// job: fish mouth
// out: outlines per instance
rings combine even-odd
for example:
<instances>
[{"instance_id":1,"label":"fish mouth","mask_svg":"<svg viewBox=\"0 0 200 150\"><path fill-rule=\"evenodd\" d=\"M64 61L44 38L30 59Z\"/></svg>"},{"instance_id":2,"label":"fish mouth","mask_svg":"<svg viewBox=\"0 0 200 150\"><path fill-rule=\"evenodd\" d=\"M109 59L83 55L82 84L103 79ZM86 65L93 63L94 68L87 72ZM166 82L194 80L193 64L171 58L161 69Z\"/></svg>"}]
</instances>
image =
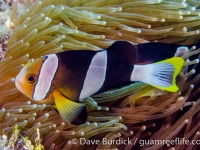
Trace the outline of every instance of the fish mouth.
<instances>
[{"instance_id":1,"label":"fish mouth","mask_svg":"<svg viewBox=\"0 0 200 150\"><path fill-rule=\"evenodd\" d=\"M33 98L29 96L24 92L23 91L24 87L23 89L23 84L15 78L15 83L16 89L22 93L24 95L30 99L33 100Z\"/></svg>"}]
</instances>

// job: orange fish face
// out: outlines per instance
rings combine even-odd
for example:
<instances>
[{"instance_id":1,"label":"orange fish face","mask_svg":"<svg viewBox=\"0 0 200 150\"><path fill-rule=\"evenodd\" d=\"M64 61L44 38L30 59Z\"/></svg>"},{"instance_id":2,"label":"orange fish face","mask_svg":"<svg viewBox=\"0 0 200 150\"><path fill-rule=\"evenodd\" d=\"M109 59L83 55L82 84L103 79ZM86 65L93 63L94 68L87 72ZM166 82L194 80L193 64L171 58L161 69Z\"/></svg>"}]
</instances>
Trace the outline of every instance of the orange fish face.
<instances>
[{"instance_id":1,"label":"orange fish face","mask_svg":"<svg viewBox=\"0 0 200 150\"><path fill-rule=\"evenodd\" d=\"M41 57L41 58L36 59L34 62L30 62L26 64L25 65L20 72L16 77L15 80L15 84L18 90L20 91L29 98L33 100L34 100L33 97L35 85L36 85L38 81L38 77L40 70L41 67L44 60L45 59Z\"/></svg>"}]
</instances>

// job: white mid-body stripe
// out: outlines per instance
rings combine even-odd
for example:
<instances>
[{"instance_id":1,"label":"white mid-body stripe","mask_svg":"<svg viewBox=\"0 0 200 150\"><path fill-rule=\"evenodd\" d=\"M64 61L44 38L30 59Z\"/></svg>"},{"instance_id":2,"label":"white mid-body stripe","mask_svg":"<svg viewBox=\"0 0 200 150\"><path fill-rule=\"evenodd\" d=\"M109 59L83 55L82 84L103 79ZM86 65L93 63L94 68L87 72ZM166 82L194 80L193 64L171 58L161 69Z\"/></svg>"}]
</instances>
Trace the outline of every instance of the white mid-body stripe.
<instances>
[{"instance_id":1,"label":"white mid-body stripe","mask_svg":"<svg viewBox=\"0 0 200 150\"><path fill-rule=\"evenodd\" d=\"M80 100L85 98L97 92L102 86L105 80L107 64L107 52L105 49L104 51L100 52L97 53L93 58L90 65L88 70L86 76L83 86L82 90L79 97Z\"/></svg>"},{"instance_id":2,"label":"white mid-body stripe","mask_svg":"<svg viewBox=\"0 0 200 150\"><path fill-rule=\"evenodd\" d=\"M56 55L57 54L52 54L47 56L49 57L47 58L46 58L42 65L38 79L38 81L36 85L35 86L34 94L33 95L33 99L36 100L41 100L45 98L51 86L51 83L53 79L55 74L58 67L58 59Z\"/></svg>"}]
</instances>

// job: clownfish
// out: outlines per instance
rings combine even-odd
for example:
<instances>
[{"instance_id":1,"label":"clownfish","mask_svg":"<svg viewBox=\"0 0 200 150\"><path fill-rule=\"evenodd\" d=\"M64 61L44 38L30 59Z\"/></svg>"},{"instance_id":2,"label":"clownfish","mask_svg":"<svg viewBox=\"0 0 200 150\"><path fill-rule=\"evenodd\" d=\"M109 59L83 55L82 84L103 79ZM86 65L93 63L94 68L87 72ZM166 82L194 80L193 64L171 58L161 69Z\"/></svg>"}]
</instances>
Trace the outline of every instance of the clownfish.
<instances>
[{"instance_id":1,"label":"clownfish","mask_svg":"<svg viewBox=\"0 0 200 150\"><path fill-rule=\"evenodd\" d=\"M48 55L38 58L33 62L28 62L22 69L15 79L15 84L18 90L31 99L43 103L55 105L60 115L66 122L74 124L81 124L86 122L87 116L86 107L82 100L83 99L95 94L114 88L130 84L136 81L140 81L148 84L160 89L172 92L176 92L178 88L176 84L176 78L183 66L185 61L181 56L188 50L188 47L181 46L173 44L155 43L149 43L134 45L125 41L117 41L106 49L97 51L85 50L78 50L80 51L72 50Z\"/></svg>"}]
</instances>

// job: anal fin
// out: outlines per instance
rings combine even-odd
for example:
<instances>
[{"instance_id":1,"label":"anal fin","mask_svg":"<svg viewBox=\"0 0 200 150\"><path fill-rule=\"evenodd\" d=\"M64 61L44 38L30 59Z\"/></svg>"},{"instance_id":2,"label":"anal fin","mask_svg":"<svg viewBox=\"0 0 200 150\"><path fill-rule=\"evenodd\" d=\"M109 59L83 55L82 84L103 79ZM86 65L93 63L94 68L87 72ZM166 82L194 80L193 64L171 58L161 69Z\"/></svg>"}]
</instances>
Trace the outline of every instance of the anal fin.
<instances>
[{"instance_id":1,"label":"anal fin","mask_svg":"<svg viewBox=\"0 0 200 150\"><path fill-rule=\"evenodd\" d=\"M56 106L59 113L62 119L69 123L77 125L85 123L87 119L87 116L86 107L84 103L79 103L68 99L58 91L54 91L53 94L53 98L54 96Z\"/></svg>"}]
</instances>

